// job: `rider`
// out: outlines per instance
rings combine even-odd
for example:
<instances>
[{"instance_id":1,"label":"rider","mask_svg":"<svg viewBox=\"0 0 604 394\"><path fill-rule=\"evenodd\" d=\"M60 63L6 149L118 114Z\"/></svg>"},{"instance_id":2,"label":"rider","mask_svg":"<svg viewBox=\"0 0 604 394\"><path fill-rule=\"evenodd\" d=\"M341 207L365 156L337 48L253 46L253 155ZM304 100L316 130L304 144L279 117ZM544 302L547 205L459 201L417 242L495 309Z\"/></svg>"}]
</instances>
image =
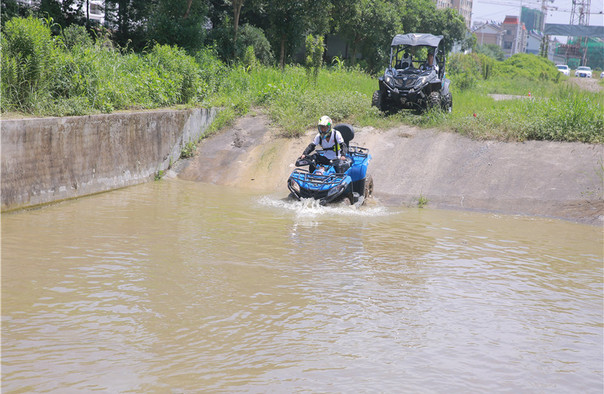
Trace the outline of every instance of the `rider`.
<instances>
[{"instance_id":1,"label":"rider","mask_svg":"<svg viewBox=\"0 0 604 394\"><path fill-rule=\"evenodd\" d=\"M329 165L331 160L340 159L346 163L346 159L347 147L340 132L332 127L332 120L327 116L322 116L318 123L318 133L304 151L300 158L303 159L313 151L317 145L321 145L325 155L321 155L317 153L313 154L314 160L317 164ZM334 165L336 172L340 172L341 167L337 160ZM312 173L315 169L315 165L310 165L308 170Z\"/></svg>"},{"instance_id":2,"label":"rider","mask_svg":"<svg viewBox=\"0 0 604 394\"><path fill-rule=\"evenodd\" d=\"M434 55L434 51L430 50L428 53L427 57L427 61L422 65L422 70L433 70L437 72L438 74L438 67L436 63L435 62Z\"/></svg>"},{"instance_id":3,"label":"rider","mask_svg":"<svg viewBox=\"0 0 604 394\"><path fill-rule=\"evenodd\" d=\"M398 68L402 69L413 68L412 60L412 56L407 52L405 52L403 57L401 60L400 67Z\"/></svg>"}]
</instances>

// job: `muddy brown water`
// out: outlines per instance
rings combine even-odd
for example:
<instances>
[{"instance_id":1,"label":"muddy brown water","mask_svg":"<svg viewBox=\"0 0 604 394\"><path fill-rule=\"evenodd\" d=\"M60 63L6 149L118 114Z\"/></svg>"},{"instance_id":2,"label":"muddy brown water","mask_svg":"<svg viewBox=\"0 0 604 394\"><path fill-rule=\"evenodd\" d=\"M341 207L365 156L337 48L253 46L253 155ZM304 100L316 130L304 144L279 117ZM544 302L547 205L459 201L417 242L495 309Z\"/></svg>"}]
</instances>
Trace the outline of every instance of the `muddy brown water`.
<instances>
[{"instance_id":1,"label":"muddy brown water","mask_svg":"<svg viewBox=\"0 0 604 394\"><path fill-rule=\"evenodd\" d=\"M266 194L178 179L165 180L31 210L2 215L2 392L173 392L494 392L601 393L603 389L603 255L601 227L526 217L386 206L374 200L364 207L321 207L309 202L286 203L284 193Z\"/></svg>"}]
</instances>

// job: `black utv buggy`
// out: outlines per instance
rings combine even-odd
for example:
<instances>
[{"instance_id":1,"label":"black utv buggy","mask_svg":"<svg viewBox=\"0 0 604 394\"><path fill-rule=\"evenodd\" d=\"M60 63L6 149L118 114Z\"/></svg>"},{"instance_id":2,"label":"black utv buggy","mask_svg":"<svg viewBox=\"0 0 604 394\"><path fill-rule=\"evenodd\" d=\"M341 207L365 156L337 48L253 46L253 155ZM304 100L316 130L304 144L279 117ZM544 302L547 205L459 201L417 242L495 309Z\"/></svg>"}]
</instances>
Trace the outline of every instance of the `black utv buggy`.
<instances>
[{"instance_id":1,"label":"black utv buggy","mask_svg":"<svg viewBox=\"0 0 604 394\"><path fill-rule=\"evenodd\" d=\"M440 108L448 112L452 111L452 96L449 88L450 80L445 77L445 54L441 45L443 35L435 36L431 34L417 33L395 35L391 44L390 65L385 71L383 76L379 77L379 89L373 93L372 104L382 111L395 111L401 109L413 109L426 110L432 108ZM431 53L434 57L434 67L426 69L427 56Z\"/></svg>"}]
</instances>

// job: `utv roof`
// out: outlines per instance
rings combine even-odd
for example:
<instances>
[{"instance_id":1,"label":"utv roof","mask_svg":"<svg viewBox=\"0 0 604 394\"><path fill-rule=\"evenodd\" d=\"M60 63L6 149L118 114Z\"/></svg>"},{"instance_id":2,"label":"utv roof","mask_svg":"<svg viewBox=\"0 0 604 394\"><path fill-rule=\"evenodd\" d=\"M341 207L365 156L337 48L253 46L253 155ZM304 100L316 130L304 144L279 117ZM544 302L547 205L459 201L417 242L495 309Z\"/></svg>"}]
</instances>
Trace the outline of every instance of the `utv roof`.
<instances>
[{"instance_id":1,"label":"utv roof","mask_svg":"<svg viewBox=\"0 0 604 394\"><path fill-rule=\"evenodd\" d=\"M405 45L414 46L426 46L437 47L442 39L443 39L443 35L435 36L431 34L423 33L410 33L408 34L399 34L394 37L392 41L391 46Z\"/></svg>"}]
</instances>

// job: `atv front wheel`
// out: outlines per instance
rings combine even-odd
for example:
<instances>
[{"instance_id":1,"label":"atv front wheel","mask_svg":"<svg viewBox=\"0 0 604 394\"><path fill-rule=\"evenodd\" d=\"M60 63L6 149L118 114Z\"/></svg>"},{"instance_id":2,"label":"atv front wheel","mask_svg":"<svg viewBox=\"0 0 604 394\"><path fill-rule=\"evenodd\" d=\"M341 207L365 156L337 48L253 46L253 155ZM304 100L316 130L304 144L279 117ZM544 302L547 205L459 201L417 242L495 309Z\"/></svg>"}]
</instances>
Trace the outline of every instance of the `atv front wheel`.
<instances>
[{"instance_id":1,"label":"atv front wheel","mask_svg":"<svg viewBox=\"0 0 604 394\"><path fill-rule=\"evenodd\" d=\"M366 177L364 187L364 198L366 199L370 197L372 198L374 185L372 176L370 175Z\"/></svg>"}]
</instances>

